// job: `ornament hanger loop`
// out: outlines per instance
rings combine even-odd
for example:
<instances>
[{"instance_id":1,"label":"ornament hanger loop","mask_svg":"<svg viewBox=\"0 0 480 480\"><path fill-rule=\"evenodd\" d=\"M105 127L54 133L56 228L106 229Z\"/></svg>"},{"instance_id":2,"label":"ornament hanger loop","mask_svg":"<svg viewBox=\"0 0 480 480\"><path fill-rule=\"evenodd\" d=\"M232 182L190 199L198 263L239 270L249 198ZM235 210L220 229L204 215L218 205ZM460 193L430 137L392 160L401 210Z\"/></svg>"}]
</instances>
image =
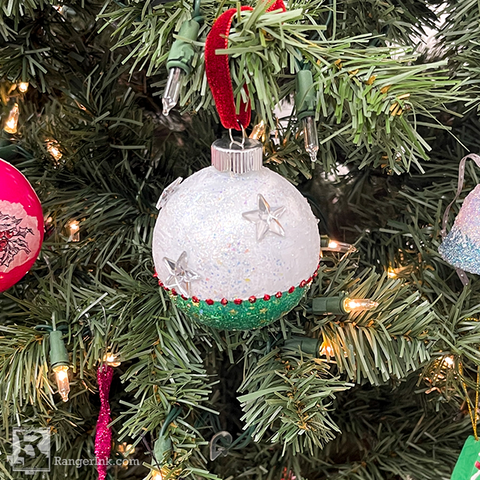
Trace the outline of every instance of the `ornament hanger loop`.
<instances>
[{"instance_id":1,"label":"ornament hanger loop","mask_svg":"<svg viewBox=\"0 0 480 480\"><path fill-rule=\"evenodd\" d=\"M230 143L230 147L233 145L237 145L241 147L243 150L245 147L245 142L247 137L245 129L241 122L237 120L242 132L242 137L241 142L237 140L234 139L231 127L229 130L229 134L231 142Z\"/></svg>"},{"instance_id":2,"label":"ornament hanger loop","mask_svg":"<svg viewBox=\"0 0 480 480\"><path fill-rule=\"evenodd\" d=\"M247 85L243 85L244 95L237 110L231 78L228 53L217 54L218 50L227 50L229 36L233 22L239 11L253 11L251 6L242 6L238 9L231 8L221 14L215 21L206 39L205 50L205 67L207 79L222 125L228 129L240 130L239 126L248 126L251 118L251 105ZM283 0L276 0L265 10L270 11L278 10L285 12L286 8ZM267 5L271 2L266 1Z\"/></svg>"}]
</instances>

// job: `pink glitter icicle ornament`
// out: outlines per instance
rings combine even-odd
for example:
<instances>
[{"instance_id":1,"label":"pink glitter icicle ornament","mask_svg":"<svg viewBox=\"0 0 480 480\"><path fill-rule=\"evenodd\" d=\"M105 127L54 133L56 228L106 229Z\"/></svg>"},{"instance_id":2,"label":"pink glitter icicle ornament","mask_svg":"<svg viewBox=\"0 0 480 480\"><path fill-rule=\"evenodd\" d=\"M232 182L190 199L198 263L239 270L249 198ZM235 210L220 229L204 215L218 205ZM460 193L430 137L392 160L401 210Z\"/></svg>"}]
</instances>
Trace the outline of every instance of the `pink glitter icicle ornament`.
<instances>
[{"instance_id":1,"label":"pink glitter icicle ornament","mask_svg":"<svg viewBox=\"0 0 480 480\"><path fill-rule=\"evenodd\" d=\"M109 396L110 388L113 376L113 367L102 363L97 370L97 376L101 406L97 423L95 442L95 451L98 475L98 480L105 480L107 472L108 462L110 457L112 436L111 431L108 425L111 421L110 413Z\"/></svg>"}]
</instances>

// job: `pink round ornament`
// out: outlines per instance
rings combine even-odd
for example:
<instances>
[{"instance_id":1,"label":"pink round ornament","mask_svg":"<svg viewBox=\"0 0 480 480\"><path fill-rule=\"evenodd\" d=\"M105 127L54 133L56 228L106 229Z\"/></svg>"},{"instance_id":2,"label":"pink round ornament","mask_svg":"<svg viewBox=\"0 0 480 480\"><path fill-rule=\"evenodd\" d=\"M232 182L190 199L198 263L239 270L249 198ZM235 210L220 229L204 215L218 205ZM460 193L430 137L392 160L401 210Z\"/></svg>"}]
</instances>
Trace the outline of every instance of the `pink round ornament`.
<instances>
[{"instance_id":1,"label":"pink round ornament","mask_svg":"<svg viewBox=\"0 0 480 480\"><path fill-rule=\"evenodd\" d=\"M3 292L18 282L30 269L39 255L43 238L44 228L42 208L39 200L31 185L21 172L8 163L0 159L0 292Z\"/></svg>"}]
</instances>

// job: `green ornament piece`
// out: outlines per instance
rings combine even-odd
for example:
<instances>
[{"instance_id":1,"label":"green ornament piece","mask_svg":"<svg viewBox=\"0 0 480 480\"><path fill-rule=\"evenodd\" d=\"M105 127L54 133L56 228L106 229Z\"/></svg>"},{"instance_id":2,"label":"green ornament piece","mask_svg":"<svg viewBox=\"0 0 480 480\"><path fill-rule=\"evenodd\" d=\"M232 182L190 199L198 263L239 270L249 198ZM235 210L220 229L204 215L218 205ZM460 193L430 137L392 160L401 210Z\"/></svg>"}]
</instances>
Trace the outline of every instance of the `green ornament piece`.
<instances>
[{"instance_id":1,"label":"green ornament piece","mask_svg":"<svg viewBox=\"0 0 480 480\"><path fill-rule=\"evenodd\" d=\"M298 304L308 289L308 286L296 288L292 291L283 292L280 298L272 294L268 300L261 298L255 299L255 301L243 300L239 305L230 300L225 305L218 301L209 304L203 300L196 302L191 298L185 299L178 295L174 295L170 293L172 299L176 306L190 317L202 324L213 328L229 330L247 330L261 328L277 320L290 311Z\"/></svg>"},{"instance_id":2,"label":"green ornament piece","mask_svg":"<svg viewBox=\"0 0 480 480\"><path fill-rule=\"evenodd\" d=\"M469 436L464 445L454 469L451 480L471 480L472 476L479 472L479 470L475 465L476 462L480 460L480 441L476 441L474 436Z\"/></svg>"}]
</instances>

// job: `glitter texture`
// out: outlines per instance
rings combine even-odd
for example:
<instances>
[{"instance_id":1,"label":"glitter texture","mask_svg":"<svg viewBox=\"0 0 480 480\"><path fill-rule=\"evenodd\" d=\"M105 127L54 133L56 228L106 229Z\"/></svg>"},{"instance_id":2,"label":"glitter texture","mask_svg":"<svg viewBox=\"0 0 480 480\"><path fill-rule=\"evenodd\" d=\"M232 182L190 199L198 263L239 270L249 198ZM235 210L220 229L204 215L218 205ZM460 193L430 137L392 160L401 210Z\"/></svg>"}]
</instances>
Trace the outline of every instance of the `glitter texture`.
<instances>
[{"instance_id":1,"label":"glitter texture","mask_svg":"<svg viewBox=\"0 0 480 480\"><path fill-rule=\"evenodd\" d=\"M454 226L439 248L439 252L441 255L447 262L455 267L471 273L480 274L480 244L473 242L471 238L463 233L458 227Z\"/></svg>"},{"instance_id":2,"label":"glitter texture","mask_svg":"<svg viewBox=\"0 0 480 480\"><path fill-rule=\"evenodd\" d=\"M219 303L224 298L233 303L234 299L248 300L251 296L262 298L266 294L273 296L278 292L286 292L293 285L299 285L301 281L310 277L318 265L320 249L320 239L316 220L305 198L286 179L264 167L259 170L241 174L217 171L214 167L208 167L194 174L182 182L159 213L155 228L153 242L153 255L158 279L164 282L170 274L162 258L178 259L184 251L188 257L188 267L202 278L190 284L190 295L201 300L211 299ZM242 214L249 211L258 210L258 194L263 195L272 206L282 206L287 207L281 218L285 236L280 236L269 231L261 242L257 242L255 223L247 222Z\"/></svg>"},{"instance_id":3,"label":"glitter texture","mask_svg":"<svg viewBox=\"0 0 480 480\"><path fill-rule=\"evenodd\" d=\"M97 371L97 378L101 405L96 427L95 448L95 452L97 464L98 480L105 480L107 473L107 468L111 450L111 441L112 439L111 430L108 425L111 421L110 415L109 394L111 384L113 375L113 368L105 364L101 364Z\"/></svg>"},{"instance_id":4,"label":"glitter texture","mask_svg":"<svg viewBox=\"0 0 480 480\"><path fill-rule=\"evenodd\" d=\"M480 185L477 186L465 199L452 229L439 247L439 253L447 262L456 267L471 273L480 274Z\"/></svg>"},{"instance_id":5,"label":"glitter texture","mask_svg":"<svg viewBox=\"0 0 480 480\"><path fill-rule=\"evenodd\" d=\"M207 326L219 329L236 330L247 330L264 327L286 314L297 305L309 287L298 287L282 293L281 297L272 296L266 300L262 298L244 301L222 302L208 302L202 301L194 302L193 299L185 299L178 295L169 294L178 308L186 313L190 317Z\"/></svg>"}]
</instances>

